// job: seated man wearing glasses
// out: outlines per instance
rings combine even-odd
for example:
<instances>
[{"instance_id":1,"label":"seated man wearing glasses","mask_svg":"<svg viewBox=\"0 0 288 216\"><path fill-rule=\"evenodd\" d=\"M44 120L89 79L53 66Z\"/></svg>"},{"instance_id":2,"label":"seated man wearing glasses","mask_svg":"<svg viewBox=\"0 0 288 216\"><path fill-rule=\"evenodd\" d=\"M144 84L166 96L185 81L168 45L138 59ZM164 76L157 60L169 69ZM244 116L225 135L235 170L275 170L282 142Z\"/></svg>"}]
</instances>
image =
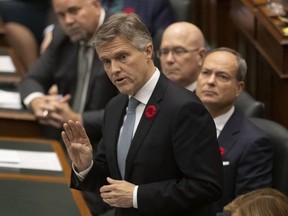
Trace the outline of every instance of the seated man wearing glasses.
<instances>
[{"instance_id":1,"label":"seated man wearing glasses","mask_svg":"<svg viewBox=\"0 0 288 216\"><path fill-rule=\"evenodd\" d=\"M163 33L160 48L158 52L157 51L157 56L160 60L162 72L170 79L174 81L180 85L194 92L196 88L196 81L200 70L202 65L203 59L206 53L205 44L205 39L200 29L196 26L191 23L187 22L177 22L168 26Z\"/></svg>"}]
</instances>

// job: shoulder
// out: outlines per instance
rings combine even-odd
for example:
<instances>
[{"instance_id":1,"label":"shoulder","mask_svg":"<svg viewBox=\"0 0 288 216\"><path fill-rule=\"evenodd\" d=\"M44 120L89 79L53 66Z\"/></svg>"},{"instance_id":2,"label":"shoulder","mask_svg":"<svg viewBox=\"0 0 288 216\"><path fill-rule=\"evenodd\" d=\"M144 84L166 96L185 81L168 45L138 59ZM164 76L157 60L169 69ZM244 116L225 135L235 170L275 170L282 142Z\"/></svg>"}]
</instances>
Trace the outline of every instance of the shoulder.
<instances>
[{"instance_id":1,"label":"shoulder","mask_svg":"<svg viewBox=\"0 0 288 216\"><path fill-rule=\"evenodd\" d=\"M68 44L70 46L77 45L73 43L72 43L67 35L59 24L55 24L54 26L53 33L53 38L51 44L54 46L60 46L62 44Z\"/></svg>"}]
</instances>

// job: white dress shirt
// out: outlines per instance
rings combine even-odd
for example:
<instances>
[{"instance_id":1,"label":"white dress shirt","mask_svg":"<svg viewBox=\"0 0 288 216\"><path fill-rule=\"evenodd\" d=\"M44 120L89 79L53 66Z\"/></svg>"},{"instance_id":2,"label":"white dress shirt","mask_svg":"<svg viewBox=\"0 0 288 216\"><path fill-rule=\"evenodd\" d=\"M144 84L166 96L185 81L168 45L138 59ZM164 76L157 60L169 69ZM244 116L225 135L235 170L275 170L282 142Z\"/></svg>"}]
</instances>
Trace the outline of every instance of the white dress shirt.
<instances>
[{"instance_id":1,"label":"white dress shirt","mask_svg":"<svg viewBox=\"0 0 288 216\"><path fill-rule=\"evenodd\" d=\"M217 138L218 138L225 125L229 119L232 115L235 109L235 108L233 105L230 110L227 112L213 119L216 127L217 134Z\"/></svg>"}]
</instances>

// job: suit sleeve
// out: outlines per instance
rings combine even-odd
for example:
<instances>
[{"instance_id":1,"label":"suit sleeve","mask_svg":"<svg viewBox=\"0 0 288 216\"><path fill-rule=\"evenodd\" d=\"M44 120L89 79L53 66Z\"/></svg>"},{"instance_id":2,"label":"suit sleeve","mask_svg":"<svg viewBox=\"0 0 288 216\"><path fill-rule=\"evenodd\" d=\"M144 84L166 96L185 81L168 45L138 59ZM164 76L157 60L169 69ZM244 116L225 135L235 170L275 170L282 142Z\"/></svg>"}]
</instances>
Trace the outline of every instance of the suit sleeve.
<instances>
[{"instance_id":1,"label":"suit sleeve","mask_svg":"<svg viewBox=\"0 0 288 216\"><path fill-rule=\"evenodd\" d=\"M247 148L241 158L239 162L236 179L235 190L235 198L239 195L258 188L269 187L272 185L272 164L273 152L271 143L268 137L262 135L252 142Z\"/></svg>"},{"instance_id":2,"label":"suit sleeve","mask_svg":"<svg viewBox=\"0 0 288 216\"><path fill-rule=\"evenodd\" d=\"M54 58L55 48L54 44L56 43L53 40L47 49L36 61L33 67L29 70L28 74L24 77L19 85L19 88L21 99L22 100L30 94L34 92L41 92L45 94L47 93L49 88L53 85L54 81L53 76L54 73L52 72L54 68L53 68L55 64Z\"/></svg>"}]
</instances>

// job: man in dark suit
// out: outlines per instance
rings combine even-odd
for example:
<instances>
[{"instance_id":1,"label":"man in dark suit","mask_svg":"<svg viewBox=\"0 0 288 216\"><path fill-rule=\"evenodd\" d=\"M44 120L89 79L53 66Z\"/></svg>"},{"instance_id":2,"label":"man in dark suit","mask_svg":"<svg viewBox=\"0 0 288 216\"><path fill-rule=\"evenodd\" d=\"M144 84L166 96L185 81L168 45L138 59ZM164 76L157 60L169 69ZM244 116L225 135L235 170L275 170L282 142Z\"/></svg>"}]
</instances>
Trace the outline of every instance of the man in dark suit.
<instances>
[{"instance_id":1,"label":"man in dark suit","mask_svg":"<svg viewBox=\"0 0 288 216\"><path fill-rule=\"evenodd\" d=\"M219 48L213 50L208 53L204 60L203 65L197 80L197 84L196 93L204 104L212 116L216 125L218 140L220 147L224 169L223 195L221 199L214 204L215 212L221 212L224 206L230 202L239 195L253 190L259 188L270 187L272 182L272 160L273 154L271 142L266 134L252 123L235 109L234 104L236 99L244 88L244 81L246 73L246 63L239 53L231 49L225 48Z\"/></svg>"},{"instance_id":2,"label":"man in dark suit","mask_svg":"<svg viewBox=\"0 0 288 216\"><path fill-rule=\"evenodd\" d=\"M146 27L136 14L116 14L107 19L98 29L93 41L100 59L108 76L121 93L110 101L105 110L102 139L98 147L96 157L93 161L92 147L84 129L80 122L69 121L63 125L62 137L72 162L71 187L78 189L92 191L100 191L102 199L112 206L116 207L115 215L125 216L132 215L152 216L157 215L206 216L211 215L211 203L221 197L222 169L221 159L217 141L215 128L212 118L201 102L194 93L175 84L160 73L153 63L153 48L151 36ZM126 126L126 120L130 119L131 111L126 111L128 100L138 100L139 104L136 108L134 135L126 157L121 162L120 153L128 142L121 142Z\"/></svg>"},{"instance_id":3,"label":"man in dark suit","mask_svg":"<svg viewBox=\"0 0 288 216\"><path fill-rule=\"evenodd\" d=\"M22 99L25 105L32 110L41 123L48 126L48 130L44 130L49 138L57 138L61 139L60 133L60 129L64 123L70 119L81 121L84 125L90 138L93 143L99 142L101 135L101 129L104 110L107 102L116 95L118 91L108 78L98 57L94 48L88 48L91 52L90 76L86 91L83 89L82 99L86 96L86 100L81 101L82 109L74 109L73 105L76 96L77 82L79 78L79 72L77 68L80 63L78 60L79 57L80 43L84 44L89 40L96 30L98 26L102 24L106 15L98 0L79 0L75 1L67 0L64 5L58 0L52 0L53 8L59 20L60 26L56 26L53 33L53 41L22 81L19 87ZM58 88L58 95L48 95L49 88L56 83Z\"/></svg>"},{"instance_id":4,"label":"man in dark suit","mask_svg":"<svg viewBox=\"0 0 288 216\"><path fill-rule=\"evenodd\" d=\"M63 123L71 119L81 121L85 127L89 137L93 143L93 148L96 149L98 143L102 136L101 131L104 109L108 101L113 97L118 94L118 90L113 85L103 69L103 65L93 47L87 49L89 53L88 58L90 63L88 66L87 74L83 77L86 81L86 89L79 89L77 81L80 80L80 72L85 71L78 66L83 62L80 59L80 51L84 49L84 46L104 20L106 15L98 0L68 0L64 2L61 0L52 0L53 6L55 12L58 17L60 26L56 26L53 33L53 40L47 49L22 81L19 87L22 99L25 105L32 110L35 115L43 125L43 132L45 137L61 140L61 128ZM97 215L106 211L109 206L104 203L98 194L85 192L84 196L93 215ZM49 88L56 83L58 89L57 95L48 95ZM80 101L75 101L79 92L81 93L80 97ZM80 105L80 107L76 108L76 105Z\"/></svg>"}]
</instances>

